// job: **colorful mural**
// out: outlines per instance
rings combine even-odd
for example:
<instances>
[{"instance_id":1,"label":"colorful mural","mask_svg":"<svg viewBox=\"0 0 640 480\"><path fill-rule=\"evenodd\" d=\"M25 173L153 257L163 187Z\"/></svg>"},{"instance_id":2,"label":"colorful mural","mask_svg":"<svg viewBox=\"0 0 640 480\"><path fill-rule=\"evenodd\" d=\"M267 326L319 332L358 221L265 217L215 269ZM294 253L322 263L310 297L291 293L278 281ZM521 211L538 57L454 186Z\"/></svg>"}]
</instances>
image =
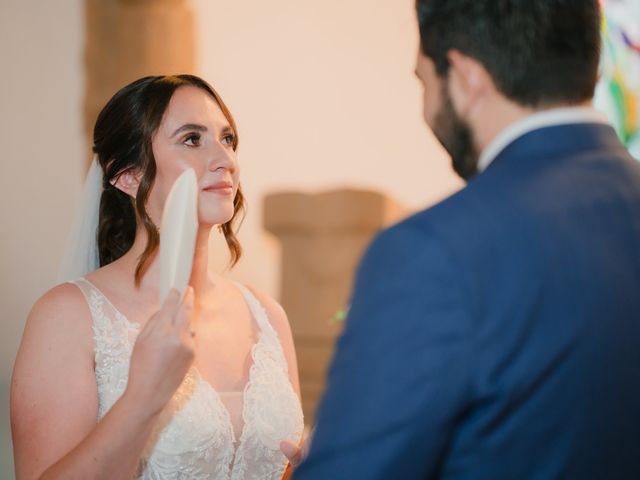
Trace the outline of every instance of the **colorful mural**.
<instances>
[{"instance_id":1,"label":"colorful mural","mask_svg":"<svg viewBox=\"0 0 640 480\"><path fill-rule=\"evenodd\" d=\"M602 23L603 37L603 47L601 65L601 78L596 90L595 101L596 107L607 115L623 143L628 147L634 157L640 160L640 0L602 0L604 14Z\"/></svg>"}]
</instances>

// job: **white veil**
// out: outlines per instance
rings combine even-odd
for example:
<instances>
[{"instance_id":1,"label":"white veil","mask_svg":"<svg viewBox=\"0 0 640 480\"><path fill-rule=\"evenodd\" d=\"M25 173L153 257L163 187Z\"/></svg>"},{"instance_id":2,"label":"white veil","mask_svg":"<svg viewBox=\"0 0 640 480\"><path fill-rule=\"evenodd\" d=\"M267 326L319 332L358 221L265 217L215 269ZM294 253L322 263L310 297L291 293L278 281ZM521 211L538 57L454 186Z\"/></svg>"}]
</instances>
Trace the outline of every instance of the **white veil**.
<instances>
[{"instance_id":1,"label":"white veil","mask_svg":"<svg viewBox=\"0 0 640 480\"><path fill-rule=\"evenodd\" d=\"M103 189L102 185L103 179L102 170L95 154L86 179L81 200L77 208L58 273L58 283L66 282L77 279L98 268L99 264L97 241L97 232L100 200Z\"/></svg>"}]
</instances>

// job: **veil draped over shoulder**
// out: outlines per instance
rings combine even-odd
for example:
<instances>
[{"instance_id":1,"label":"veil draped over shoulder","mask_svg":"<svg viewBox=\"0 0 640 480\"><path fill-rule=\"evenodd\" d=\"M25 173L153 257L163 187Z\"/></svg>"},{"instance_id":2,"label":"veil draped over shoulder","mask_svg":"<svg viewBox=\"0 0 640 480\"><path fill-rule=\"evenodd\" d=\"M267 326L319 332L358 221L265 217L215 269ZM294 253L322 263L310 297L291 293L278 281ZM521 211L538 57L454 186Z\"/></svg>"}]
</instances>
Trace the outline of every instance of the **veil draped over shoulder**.
<instances>
[{"instance_id":1,"label":"veil draped over shoulder","mask_svg":"<svg viewBox=\"0 0 640 480\"><path fill-rule=\"evenodd\" d=\"M97 229L98 225L100 200L103 189L102 183L103 179L102 170L97 160L95 155L86 178L81 199L77 207L71 229L68 236L63 256L59 267L57 281L62 283L77 279L98 268L99 264L99 259L97 241Z\"/></svg>"}]
</instances>

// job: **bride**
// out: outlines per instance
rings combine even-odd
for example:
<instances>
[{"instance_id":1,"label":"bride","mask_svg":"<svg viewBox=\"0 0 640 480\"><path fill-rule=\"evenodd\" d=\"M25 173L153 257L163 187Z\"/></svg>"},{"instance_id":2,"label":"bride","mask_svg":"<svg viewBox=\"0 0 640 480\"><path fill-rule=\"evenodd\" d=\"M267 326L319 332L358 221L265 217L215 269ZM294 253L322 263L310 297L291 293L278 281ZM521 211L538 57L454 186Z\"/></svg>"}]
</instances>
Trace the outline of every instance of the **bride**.
<instances>
[{"instance_id":1,"label":"bride","mask_svg":"<svg viewBox=\"0 0 640 480\"><path fill-rule=\"evenodd\" d=\"M235 122L219 95L202 79L189 75L144 77L118 91L99 114L94 130L95 159L90 175L96 183L95 207L87 206L95 226L82 239L88 246L88 264L72 271L70 281L56 286L37 301L29 315L14 369L11 397L11 416L17 478L265 479L281 479L287 463L279 445L300 443L303 426L295 352L286 315L277 302L255 289L232 282L208 270L208 242L213 226L224 234L234 264L242 253L233 228L244 208L236 152L238 141ZM159 306L158 232L164 201L175 179L187 168L194 168L198 179L198 230L190 286L182 300L174 289ZM83 260L83 252L74 251L72 257Z\"/></svg>"}]
</instances>

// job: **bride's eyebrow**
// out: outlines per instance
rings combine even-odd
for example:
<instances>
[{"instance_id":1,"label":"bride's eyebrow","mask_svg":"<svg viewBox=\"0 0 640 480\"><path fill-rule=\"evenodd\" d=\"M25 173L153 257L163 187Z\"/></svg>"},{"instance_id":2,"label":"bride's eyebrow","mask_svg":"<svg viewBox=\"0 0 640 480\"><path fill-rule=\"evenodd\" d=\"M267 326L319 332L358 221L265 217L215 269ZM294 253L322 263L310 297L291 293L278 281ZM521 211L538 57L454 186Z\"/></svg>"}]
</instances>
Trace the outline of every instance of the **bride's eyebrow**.
<instances>
[{"instance_id":1,"label":"bride's eyebrow","mask_svg":"<svg viewBox=\"0 0 640 480\"><path fill-rule=\"evenodd\" d=\"M174 137L180 133L187 131L193 130L201 132L205 132L208 130L205 126L197 124L193 124L189 123L183 125L174 131L170 138Z\"/></svg>"},{"instance_id":2,"label":"bride's eyebrow","mask_svg":"<svg viewBox=\"0 0 640 480\"><path fill-rule=\"evenodd\" d=\"M222 135L226 135L231 134L235 135L235 131L233 129L230 125L226 125L222 130L221 133Z\"/></svg>"}]
</instances>

